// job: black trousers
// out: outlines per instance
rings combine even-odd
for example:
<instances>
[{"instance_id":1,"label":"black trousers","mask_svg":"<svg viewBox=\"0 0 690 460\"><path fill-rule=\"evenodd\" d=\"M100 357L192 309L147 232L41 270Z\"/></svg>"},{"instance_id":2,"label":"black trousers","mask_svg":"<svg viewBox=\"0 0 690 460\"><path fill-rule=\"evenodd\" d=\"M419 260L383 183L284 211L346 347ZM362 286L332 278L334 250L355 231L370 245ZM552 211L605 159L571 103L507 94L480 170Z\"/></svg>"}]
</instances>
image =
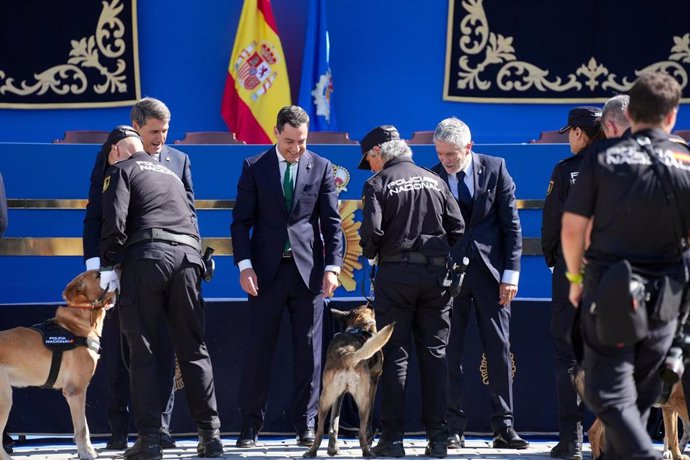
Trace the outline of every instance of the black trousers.
<instances>
[{"instance_id":1,"label":"black trousers","mask_svg":"<svg viewBox=\"0 0 690 460\"><path fill-rule=\"evenodd\" d=\"M634 345L620 348L605 346L600 343L596 330L596 312L590 312L594 288L589 287L585 278L585 289L580 308L582 308L581 316L584 345L585 393L585 403L602 421L606 428L607 449L604 459L662 459L661 452L655 449L646 428L651 406L658 397L661 387L661 381L658 376L658 368L671 344L676 327L677 320L665 323L650 320L648 337Z\"/></svg>"},{"instance_id":2,"label":"black trousers","mask_svg":"<svg viewBox=\"0 0 690 460\"><path fill-rule=\"evenodd\" d=\"M571 340L571 334L576 312L575 307L570 303L569 296L570 283L565 276L566 268L564 258L560 255L556 260L552 277L552 304L550 329L554 341L558 406L559 440L565 442L583 442L583 429L584 405L575 391L571 376L577 365L576 359Z\"/></svg>"},{"instance_id":3,"label":"black trousers","mask_svg":"<svg viewBox=\"0 0 690 460\"><path fill-rule=\"evenodd\" d=\"M127 250L122 268L121 295L117 306L120 310L120 323L129 345L131 396L136 427L140 435L158 434L161 426L161 401L158 386L150 383L159 381L158 359L170 356L170 350L163 349L164 343L161 337L161 323L166 324L179 362L189 409L199 430L220 428L211 361L203 338L204 314L203 304L200 297L200 275L202 268L201 256L193 249L183 245L173 245L161 242L137 244Z\"/></svg>"},{"instance_id":4,"label":"black trousers","mask_svg":"<svg viewBox=\"0 0 690 460\"><path fill-rule=\"evenodd\" d=\"M487 360L488 382L491 399L490 425L495 432L513 424L512 365L510 350L510 330L511 306L502 307L499 303L499 284L481 259L473 259L468 267L460 294L453 301L451 333L448 348L449 374L449 390L447 414L448 425L451 432L464 432L467 425L467 417L463 409L464 391L463 387L464 373L463 367L466 333L472 307L474 307L481 342Z\"/></svg>"},{"instance_id":5,"label":"black trousers","mask_svg":"<svg viewBox=\"0 0 690 460\"><path fill-rule=\"evenodd\" d=\"M240 409L244 426L252 427L258 431L262 428L264 420L271 376L272 359L279 333L282 315L286 311L290 316L294 362L293 375L293 393L290 415L291 422L298 433L308 428L314 428L320 390L323 317L323 297L310 291L303 281L293 259L283 259L271 285L261 284L261 292L257 297L249 296L249 341L245 354L245 361L239 393Z\"/></svg>"},{"instance_id":6,"label":"black trousers","mask_svg":"<svg viewBox=\"0 0 690 460\"><path fill-rule=\"evenodd\" d=\"M104 353L109 354L106 358L112 366L108 369L107 384L109 401L108 406L108 421L112 433L129 433L130 412L129 408L130 400L129 347L126 339L120 329L119 308L110 309L105 322L103 336L107 342L104 347ZM175 357L165 324L161 322L161 355L158 361L159 390L161 417L161 432L169 432L172 413L174 407L175 391L174 381L175 369Z\"/></svg>"},{"instance_id":7,"label":"black trousers","mask_svg":"<svg viewBox=\"0 0 690 460\"><path fill-rule=\"evenodd\" d=\"M391 441L402 440L404 432L406 383L411 342L413 337L417 354L422 394L422 420L430 441L446 442L448 437L445 415L447 396L447 377L448 369L446 351L450 329L450 317L451 299L446 288L441 287L439 280L445 275L445 268L413 263L385 263L380 265L375 281L375 299L374 304L378 329L395 322L394 334L384 348L384 364L380 387L382 406L382 439Z\"/></svg>"}]
</instances>

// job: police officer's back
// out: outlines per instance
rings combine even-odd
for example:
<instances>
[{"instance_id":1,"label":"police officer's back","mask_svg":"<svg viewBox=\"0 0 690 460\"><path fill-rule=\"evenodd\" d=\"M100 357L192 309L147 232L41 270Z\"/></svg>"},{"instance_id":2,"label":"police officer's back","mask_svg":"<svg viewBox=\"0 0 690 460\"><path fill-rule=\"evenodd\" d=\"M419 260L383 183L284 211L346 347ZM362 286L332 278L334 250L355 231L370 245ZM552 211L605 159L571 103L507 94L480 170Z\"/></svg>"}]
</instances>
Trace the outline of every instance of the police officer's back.
<instances>
[{"instance_id":1,"label":"police officer's back","mask_svg":"<svg viewBox=\"0 0 690 460\"><path fill-rule=\"evenodd\" d=\"M396 322L393 335L384 349L384 366L381 384L382 402L382 437L372 451L378 457L400 457L406 455L402 444L405 414L404 406L407 365L412 334L415 341L423 389L423 421L429 441L425 455L442 458L446 456L448 432L444 417L447 398L447 364L445 353L450 326L450 309L452 302L448 284L450 247L462 239L464 224L459 206L443 180L434 173L413 164L410 149L394 127L386 125L374 129L360 142L364 156L360 165L382 170L367 181L364 187L363 222L361 230L361 244L365 257L378 260L379 267L375 280L374 306L378 328Z\"/></svg>"},{"instance_id":2,"label":"police officer's back","mask_svg":"<svg viewBox=\"0 0 690 460\"><path fill-rule=\"evenodd\" d=\"M193 212L181 181L175 174L145 153L140 139L129 127L117 129L111 133L113 143L125 158L109 169L104 182L102 199L103 213L100 251L101 261L101 285L113 290L119 283L112 266L122 264L121 290L118 305L121 327L127 338L130 350L130 375L133 411L139 438L132 448L125 451L125 459L144 460L161 458L159 431L161 426L160 397L157 386L150 383L158 381L157 355L168 352L161 349L160 322L168 322L185 386L188 405L199 431L199 456L216 457L223 453L219 432L220 424L217 411L211 363L203 338L204 313L199 290L199 278L204 268L200 253L200 243Z\"/></svg>"},{"instance_id":3,"label":"police officer's back","mask_svg":"<svg viewBox=\"0 0 690 460\"><path fill-rule=\"evenodd\" d=\"M645 427L651 405L658 396L661 385L657 373L676 331L680 299L677 293L684 280L681 240L686 240L690 218L690 151L668 140L668 134L674 125L681 95L680 85L669 75L658 73L647 73L640 76L630 90L629 116L632 122L630 136L598 143L596 149L584 159L577 180L566 203L563 220L562 243L570 283L570 300L581 309L584 347L585 402L601 419L607 430L607 458L661 458L661 453L654 448ZM584 252L585 237L591 217L593 221L590 247ZM657 296L660 286L667 286L669 295ZM637 294L641 289L630 289L643 285L648 296ZM583 256L588 260L583 284Z\"/></svg>"}]
</instances>

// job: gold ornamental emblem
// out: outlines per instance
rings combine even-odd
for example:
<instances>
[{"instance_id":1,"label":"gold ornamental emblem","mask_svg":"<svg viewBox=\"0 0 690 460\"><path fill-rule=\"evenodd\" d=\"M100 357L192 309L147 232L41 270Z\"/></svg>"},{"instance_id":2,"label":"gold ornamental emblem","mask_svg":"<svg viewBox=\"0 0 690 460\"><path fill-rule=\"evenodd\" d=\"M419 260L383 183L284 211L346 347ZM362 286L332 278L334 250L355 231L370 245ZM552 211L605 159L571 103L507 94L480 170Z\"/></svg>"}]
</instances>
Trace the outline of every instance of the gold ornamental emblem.
<instances>
[{"instance_id":1,"label":"gold ornamental emblem","mask_svg":"<svg viewBox=\"0 0 690 460\"><path fill-rule=\"evenodd\" d=\"M489 385L488 368L488 362L485 353L482 353L482 357L480 363L479 369L483 385ZM512 374L512 378L514 378L516 374L516 365L514 355L511 351L510 355Z\"/></svg>"}]
</instances>

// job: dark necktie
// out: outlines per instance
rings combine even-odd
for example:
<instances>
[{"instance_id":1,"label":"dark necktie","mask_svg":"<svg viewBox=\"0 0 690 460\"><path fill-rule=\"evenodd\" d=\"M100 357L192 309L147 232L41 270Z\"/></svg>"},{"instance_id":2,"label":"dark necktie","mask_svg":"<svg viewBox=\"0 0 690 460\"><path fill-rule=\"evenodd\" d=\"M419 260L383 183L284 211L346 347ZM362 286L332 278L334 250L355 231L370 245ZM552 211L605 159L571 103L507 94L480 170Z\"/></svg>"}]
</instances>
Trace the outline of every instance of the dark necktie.
<instances>
[{"instance_id":1,"label":"dark necktie","mask_svg":"<svg viewBox=\"0 0 690 460\"><path fill-rule=\"evenodd\" d=\"M464 219L467 224L471 216L473 204L473 199L467 186L464 180L466 175L464 171L459 171L456 175L458 182L458 195L461 211Z\"/></svg>"},{"instance_id":2,"label":"dark necktie","mask_svg":"<svg viewBox=\"0 0 690 460\"><path fill-rule=\"evenodd\" d=\"M291 172L291 164L286 161L286 165L285 172L283 179L283 188L286 205L289 214L291 213L293 201L294 191L294 184ZM285 251L289 251L291 247L289 237L285 244Z\"/></svg>"}]
</instances>

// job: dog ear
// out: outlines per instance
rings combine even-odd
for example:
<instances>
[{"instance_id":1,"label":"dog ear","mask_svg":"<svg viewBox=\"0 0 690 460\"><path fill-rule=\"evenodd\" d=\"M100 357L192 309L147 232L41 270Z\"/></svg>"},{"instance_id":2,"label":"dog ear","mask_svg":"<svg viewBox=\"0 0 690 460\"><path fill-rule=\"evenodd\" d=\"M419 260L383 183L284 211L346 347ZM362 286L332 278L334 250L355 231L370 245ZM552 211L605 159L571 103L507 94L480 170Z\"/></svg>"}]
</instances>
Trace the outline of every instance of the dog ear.
<instances>
[{"instance_id":1,"label":"dog ear","mask_svg":"<svg viewBox=\"0 0 690 460\"><path fill-rule=\"evenodd\" d=\"M350 313L332 308L330 310L333 317L343 322L346 322L346 320L349 314Z\"/></svg>"}]
</instances>

